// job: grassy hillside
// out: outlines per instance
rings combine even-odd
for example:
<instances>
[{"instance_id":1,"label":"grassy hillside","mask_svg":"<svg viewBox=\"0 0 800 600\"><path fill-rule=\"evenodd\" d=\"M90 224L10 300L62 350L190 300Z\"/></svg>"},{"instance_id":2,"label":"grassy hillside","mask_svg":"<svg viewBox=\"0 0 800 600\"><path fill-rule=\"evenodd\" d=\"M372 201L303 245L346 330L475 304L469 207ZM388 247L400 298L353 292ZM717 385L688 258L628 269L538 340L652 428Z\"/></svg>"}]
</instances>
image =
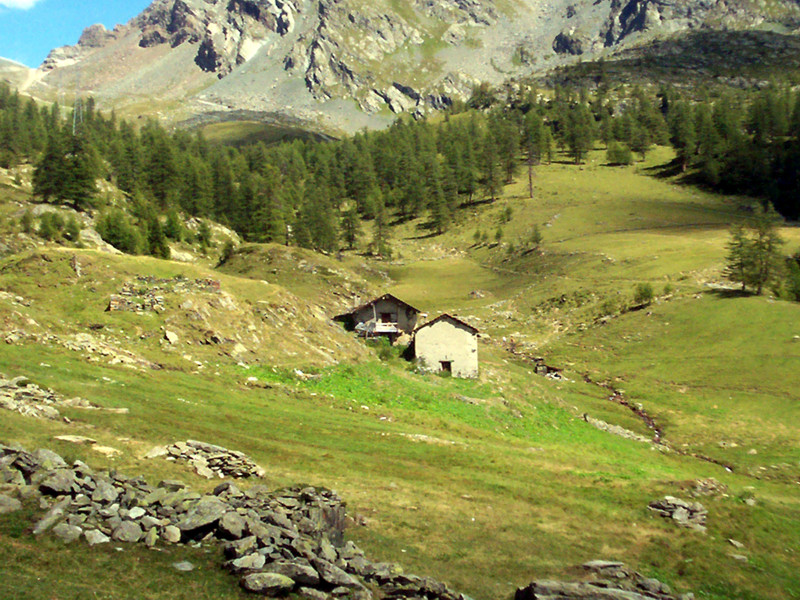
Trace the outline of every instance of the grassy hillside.
<instances>
[{"instance_id":1,"label":"grassy hillside","mask_svg":"<svg viewBox=\"0 0 800 600\"><path fill-rule=\"evenodd\" d=\"M0 265L0 318L4 335L18 331L18 341L0 344L0 374L26 376L69 397L80 395L103 407L129 408L128 414L64 408L72 423L37 421L4 411L0 424L0 440L50 448L98 467L111 466L132 475L182 479L203 490L214 486L178 464L141 458L153 445L194 438L246 452L266 469L269 486L306 482L335 488L364 521L348 534L374 557L402 563L408 571L439 578L479 600L504 597L533 578L573 577L575 565L594 558L618 559L700 598L785 598L800 595L800 453L797 397L800 350L797 304L726 294L706 285L719 281L729 222L739 218L743 199L718 197L651 176L651 168L671 158L659 151L632 168L606 168L598 152L584 167L558 163L537 168L535 199L528 199L524 181L507 187L502 200L462 210L459 223L441 237L425 238L415 221L394 229L393 244L400 257L389 263L346 254L342 260L278 246L247 246L218 270L148 259L51 249L10 257ZM234 581L220 569L218 551L178 547L158 552L135 548L64 546L50 539L34 540L28 533L32 505L23 514L0 516L0 596L34 598L86 598L88 580L97 598L241 598ZM355 298L387 289L432 314L452 310L482 328L480 380L466 381L421 374L394 353L369 348L326 320ZM123 283L142 275L220 279L224 300L213 294L166 295L164 313L106 313L105 304ZM697 479L716 478L728 491L698 499L710 510L707 535L678 528L647 510L647 503L666 494L687 497ZM586 423L584 414L649 436L645 423L597 383L605 383L645 409L663 429L671 451L608 434ZM62 340L86 333L163 368L114 364L110 357L66 348ZM86 435L122 451L116 460L52 439L65 433ZM531 364L505 350L511 346L565 368L561 382L534 375ZM629 312L635 283L651 282L659 298L647 309ZM517 250L536 224L545 238L539 252ZM475 228L493 233L502 226L501 242L473 243ZM168 565L187 558L200 568L189 578ZM231 343L204 344L207 329L219 330ZM791 250L800 246L798 231L784 229ZM83 267L79 280L69 266L74 253ZM237 334L248 353L231 355ZM166 328L179 333L176 345L163 340ZM507 205L514 218L500 223Z\"/></svg>"}]
</instances>

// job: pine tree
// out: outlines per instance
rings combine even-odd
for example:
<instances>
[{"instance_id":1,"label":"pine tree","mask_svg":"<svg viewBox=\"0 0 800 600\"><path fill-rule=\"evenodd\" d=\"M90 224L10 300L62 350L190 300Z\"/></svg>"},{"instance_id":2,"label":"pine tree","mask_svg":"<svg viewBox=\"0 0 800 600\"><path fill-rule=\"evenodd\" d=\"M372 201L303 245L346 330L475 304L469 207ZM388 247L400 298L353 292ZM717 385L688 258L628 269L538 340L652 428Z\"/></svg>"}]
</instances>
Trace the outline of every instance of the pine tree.
<instances>
[{"instance_id":1,"label":"pine tree","mask_svg":"<svg viewBox=\"0 0 800 600\"><path fill-rule=\"evenodd\" d=\"M749 274L751 262L751 252L750 243L743 225L739 223L735 223L731 229L730 234L730 239L727 245L728 253L726 257L726 266L723 272L724 276L729 280L735 283L740 283L742 287L742 292L746 291L749 280Z\"/></svg>"},{"instance_id":2,"label":"pine tree","mask_svg":"<svg viewBox=\"0 0 800 600\"><path fill-rule=\"evenodd\" d=\"M183 226L177 211L173 208L168 211L164 228L164 233L168 239L179 242L182 241L183 235Z\"/></svg>"},{"instance_id":3,"label":"pine tree","mask_svg":"<svg viewBox=\"0 0 800 600\"><path fill-rule=\"evenodd\" d=\"M766 210L759 205L748 225L752 231L751 249L753 264L751 285L755 286L757 295L761 294L764 287L774 280L779 273L782 263L781 248L784 243L776 228L777 215L770 205Z\"/></svg>"},{"instance_id":4,"label":"pine tree","mask_svg":"<svg viewBox=\"0 0 800 600\"><path fill-rule=\"evenodd\" d=\"M484 137L481 159L482 181L482 186L486 197L493 201L496 199L497 195L501 188L501 179L497 146L495 139L491 132L487 131Z\"/></svg>"},{"instance_id":5,"label":"pine tree","mask_svg":"<svg viewBox=\"0 0 800 600\"><path fill-rule=\"evenodd\" d=\"M147 253L158 258L169 259L171 254L170 248L160 220L156 215L147 221Z\"/></svg>"},{"instance_id":6,"label":"pine tree","mask_svg":"<svg viewBox=\"0 0 800 600\"><path fill-rule=\"evenodd\" d=\"M355 248L361 233L360 221L357 209L355 207L351 207L343 212L341 226L342 238L348 249L352 250Z\"/></svg>"},{"instance_id":7,"label":"pine tree","mask_svg":"<svg viewBox=\"0 0 800 600\"><path fill-rule=\"evenodd\" d=\"M206 252L213 244L213 235L206 221L201 219L198 229L197 236L197 240L200 246L202 252Z\"/></svg>"},{"instance_id":8,"label":"pine tree","mask_svg":"<svg viewBox=\"0 0 800 600\"><path fill-rule=\"evenodd\" d=\"M382 200L376 204L373 231L373 242L372 240L373 251L382 258L387 258L391 256L391 252L389 244L388 212L385 205Z\"/></svg>"},{"instance_id":9,"label":"pine tree","mask_svg":"<svg viewBox=\"0 0 800 600\"><path fill-rule=\"evenodd\" d=\"M761 294L764 288L777 278L783 263L781 248L784 242L777 231L776 226L778 218L771 206L766 209L759 205L755 208L753 216L742 225L735 225L731 231L731 238L728 244L728 252L724 274L729 280L742 284L742 290L746 291L748 287L754 290L757 295Z\"/></svg>"},{"instance_id":10,"label":"pine tree","mask_svg":"<svg viewBox=\"0 0 800 600\"><path fill-rule=\"evenodd\" d=\"M672 105L669 115L669 122L671 137L671 142L677 153L677 159L681 167L682 172L686 170L695 154L697 141L695 127L690 106L685 102L679 102Z\"/></svg>"},{"instance_id":11,"label":"pine tree","mask_svg":"<svg viewBox=\"0 0 800 600\"><path fill-rule=\"evenodd\" d=\"M565 137L565 141L570 155L574 160L576 164L580 164L589 150L591 150L594 138L593 123L593 118L587 106L583 104L579 104L571 109L567 114Z\"/></svg>"}]
</instances>

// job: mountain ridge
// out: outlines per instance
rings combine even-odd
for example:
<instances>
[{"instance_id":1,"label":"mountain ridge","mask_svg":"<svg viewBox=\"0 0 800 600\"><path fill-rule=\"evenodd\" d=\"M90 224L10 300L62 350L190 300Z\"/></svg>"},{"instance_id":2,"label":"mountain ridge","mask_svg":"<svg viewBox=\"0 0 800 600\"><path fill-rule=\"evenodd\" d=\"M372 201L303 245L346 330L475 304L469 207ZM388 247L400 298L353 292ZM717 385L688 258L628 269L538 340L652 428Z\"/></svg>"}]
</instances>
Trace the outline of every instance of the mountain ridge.
<instances>
[{"instance_id":1,"label":"mountain ridge","mask_svg":"<svg viewBox=\"0 0 800 600\"><path fill-rule=\"evenodd\" d=\"M87 27L76 45L54 49L37 71L29 88L33 94L49 98L65 89L94 95L101 106L166 115L180 122L202 113L244 110L295 117L318 128L349 131L386 125L399 113L425 114L467 99L476 85L483 81L496 84L585 60L609 57L648 41L697 31L762 29L794 33L800 24L800 6L792 0L775 0L763 9L750 0L659 2L655 0L558 0L546 6L532 0L420 0L363 2L359 0L157 0L128 23L107 31L101 24Z\"/></svg>"}]
</instances>

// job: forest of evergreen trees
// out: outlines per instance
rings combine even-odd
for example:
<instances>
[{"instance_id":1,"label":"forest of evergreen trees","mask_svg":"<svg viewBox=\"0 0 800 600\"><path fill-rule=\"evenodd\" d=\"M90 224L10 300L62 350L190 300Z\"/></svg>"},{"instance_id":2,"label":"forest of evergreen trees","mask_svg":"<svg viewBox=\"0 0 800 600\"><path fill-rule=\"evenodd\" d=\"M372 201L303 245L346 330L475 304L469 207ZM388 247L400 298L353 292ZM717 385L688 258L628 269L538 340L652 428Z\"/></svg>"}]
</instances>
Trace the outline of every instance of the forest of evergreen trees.
<instances>
[{"instance_id":1,"label":"forest of evergreen trees","mask_svg":"<svg viewBox=\"0 0 800 600\"><path fill-rule=\"evenodd\" d=\"M562 158L579 163L601 143L611 164L624 164L644 155L656 144L672 144L676 150L675 169L714 189L768 199L783 216L796 220L800 212L800 94L776 87L748 93L727 92L692 103L674 91L662 89L657 95L636 88L624 94L559 88L544 96L531 91L499 104L488 87L482 85L462 112L446 114L443 119L412 121L402 118L385 131L364 132L340 141L295 141L273 146L255 144L238 148L209 143L202 135L183 131L169 132L152 119L139 127L97 111L92 100L86 101L79 121L55 105L38 105L6 87L0 87L0 167L26 162L35 164L34 194L44 201L100 210L101 233L126 251L165 255L165 238L179 211L192 216L213 218L232 227L248 241L289 243L325 251L367 246L378 255L386 253L389 221L422 218L432 233L445 231L458 216L458 207L498 197L504 184L524 170L526 176L540 163ZM108 179L131 199L127 214L104 205L96 189L96 179Z\"/></svg>"}]
</instances>

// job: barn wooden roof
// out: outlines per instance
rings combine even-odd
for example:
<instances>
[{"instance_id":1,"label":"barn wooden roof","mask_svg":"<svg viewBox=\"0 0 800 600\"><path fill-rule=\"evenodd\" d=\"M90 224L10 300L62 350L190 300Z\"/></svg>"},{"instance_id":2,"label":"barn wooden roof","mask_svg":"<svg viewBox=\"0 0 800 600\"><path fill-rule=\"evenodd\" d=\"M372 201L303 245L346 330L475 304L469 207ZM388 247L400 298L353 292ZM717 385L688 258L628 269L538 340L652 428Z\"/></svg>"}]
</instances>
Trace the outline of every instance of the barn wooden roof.
<instances>
[{"instance_id":1,"label":"barn wooden roof","mask_svg":"<svg viewBox=\"0 0 800 600\"><path fill-rule=\"evenodd\" d=\"M478 329L462 320L448 314L443 314L438 317L422 325L416 329L414 333L415 333L444 319L448 319L462 325L470 330L475 334L479 333Z\"/></svg>"},{"instance_id":2,"label":"barn wooden roof","mask_svg":"<svg viewBox=\"0 0 800 600\"><path fill-rule=\"evenodd\" d=\"M412 310L417 313L423 312L418 309L414 307L393 295L387 293L366 303L351 310L348 314L352 314L371 306L376 303L382 300L392 300Z\"/></svg>"}]
</instances>

